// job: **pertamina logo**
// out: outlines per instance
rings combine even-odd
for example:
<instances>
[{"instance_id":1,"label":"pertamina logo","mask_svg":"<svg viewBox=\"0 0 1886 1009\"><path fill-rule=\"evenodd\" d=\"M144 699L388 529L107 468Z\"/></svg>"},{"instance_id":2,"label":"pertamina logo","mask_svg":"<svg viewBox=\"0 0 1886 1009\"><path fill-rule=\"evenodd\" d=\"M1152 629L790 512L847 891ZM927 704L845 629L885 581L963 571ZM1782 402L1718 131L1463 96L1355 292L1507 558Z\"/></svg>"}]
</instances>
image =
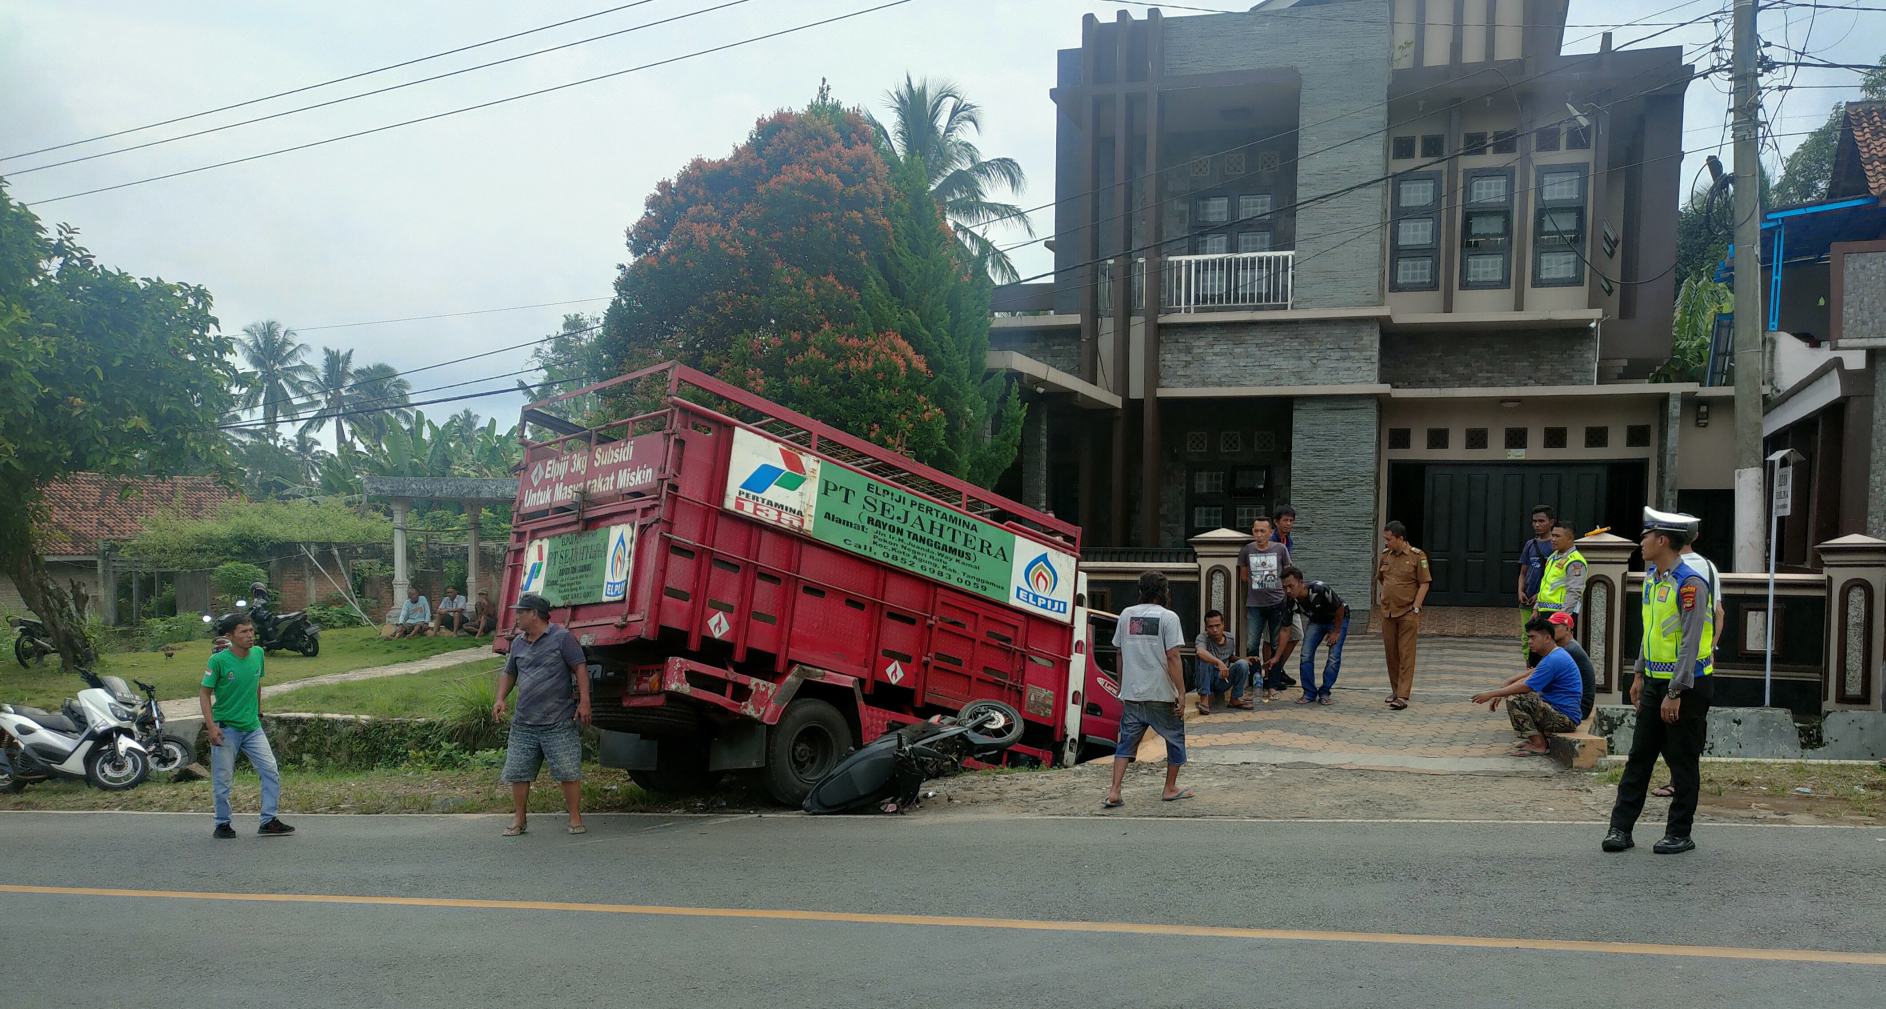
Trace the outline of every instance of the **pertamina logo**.
<instances>
[{"instance_id":1,"label":"pertamina logo","mask_svg":"<svg viewBox=\"0 0 1886 1009\"><path fill-rule=\"evenodd\" d=\"M520 593L540 592L544 584L547 565L547 546L542 540L534 540L527 545L523 562L523 574L519 589Z\"/></svg>"},{"instance_id":2,"label":"pertamina logo","mask_svg":"<svg viewBox=\"0 0 1886 1009\"><path fill-rule=\"evenodd\" d=\"M1069 610L1069 603L1054 598L1061 577L1044 551L1027 564L1023 573L1022 584L1015 587L1015 598L1025 605L1053 614L1066 614Z\"/></svg>"},{"instance_id":3,"label":"pertamina logo","mask_svg":"<svg viewBox=\"0 0 1886 1009\"><path fill-rule=\"evenodd\" d=\"M754 495L762 495L776 486L785 491L798 491L808 479L804 461L795 453L783 448L777 449L782 464L763 463L756 467L740 486L742 490Z\"/></svg>"},{"instance_id":4,"label":"pertamina logo","mask_svg":"<svg viewBox=\"0 0 1886 1009\"><path fill-rule=\"evenodd\" d=\"M805 533L810 533L814 522L820 470L819 458L801 454L790 447L742 429L736 429L730 454L724 507L767 523Z\"/></svg>"}]
</instances>

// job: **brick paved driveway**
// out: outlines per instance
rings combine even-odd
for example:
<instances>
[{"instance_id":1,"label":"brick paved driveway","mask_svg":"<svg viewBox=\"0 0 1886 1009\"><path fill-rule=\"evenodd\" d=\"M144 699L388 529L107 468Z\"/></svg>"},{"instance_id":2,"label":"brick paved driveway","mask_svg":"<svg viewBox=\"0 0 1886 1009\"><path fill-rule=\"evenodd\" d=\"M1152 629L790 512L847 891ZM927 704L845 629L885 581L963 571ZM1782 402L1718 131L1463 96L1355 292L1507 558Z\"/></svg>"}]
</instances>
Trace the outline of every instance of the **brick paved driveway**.
<instances>
[{"instance_id":1,"label":"brick paved driveway","mask_svg":"<svg viewBox=\"0 0 1886 1009\"><path fill-rule=\"evenodd\" d=\"M1516 634L1513 639L1422 638L1411 704L1405 711L1389 710L1386 670L1380 638L1369 634L1348 641L1333 706L1293 704L1300 692L1292 690L1251 712L1218 707L1211 716L1202 716L1188 703L1186 730L1192 761L1203 764L1264 764L1332 766L1445 773L1550 774L1558 769L1546 759L1505 756L1515 739L1505 716L1468 703L1470 695L1493 686L1523 668ZM1139 752L1142 759L1163 760L1163 743L1150 734ZM1293 656L1291 675L1302 675Z\"/></svg>"}]
</instances>

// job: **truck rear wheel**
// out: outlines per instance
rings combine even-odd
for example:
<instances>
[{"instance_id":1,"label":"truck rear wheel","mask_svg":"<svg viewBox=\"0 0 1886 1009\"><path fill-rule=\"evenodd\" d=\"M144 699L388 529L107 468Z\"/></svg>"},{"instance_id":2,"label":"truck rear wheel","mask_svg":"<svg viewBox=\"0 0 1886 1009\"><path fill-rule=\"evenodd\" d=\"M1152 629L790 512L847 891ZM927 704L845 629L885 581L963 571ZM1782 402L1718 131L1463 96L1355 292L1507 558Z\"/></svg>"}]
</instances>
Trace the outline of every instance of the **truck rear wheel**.
<instances>
[{"instance_id":1,"label":"truck rear wheel","mask_svg":"<svg viewBox=\"0 0 1886 1009\"><path fill-rule=\"evenodd\" d=\"M657 765L655 769L629 771L630 779L638 786L648 791L666 795L691 795L706 791L713 781L705 750L681 740L662 740L657 745Z\"/></svg>"},{"instance_id":2,"label":"truck rear wheel","mask_svg":"<svg viewBox=\"0 0 1886 1009\"><path fill-rule=\"evenodd\" d=\"M852 742L850 728L843 716L833 705L815 698L801 698L792 702L769 735L764 773L765 790L776 800L789 806L798 806L816 783L833 769L849 749Z\"/></svg>"}]
</instances>

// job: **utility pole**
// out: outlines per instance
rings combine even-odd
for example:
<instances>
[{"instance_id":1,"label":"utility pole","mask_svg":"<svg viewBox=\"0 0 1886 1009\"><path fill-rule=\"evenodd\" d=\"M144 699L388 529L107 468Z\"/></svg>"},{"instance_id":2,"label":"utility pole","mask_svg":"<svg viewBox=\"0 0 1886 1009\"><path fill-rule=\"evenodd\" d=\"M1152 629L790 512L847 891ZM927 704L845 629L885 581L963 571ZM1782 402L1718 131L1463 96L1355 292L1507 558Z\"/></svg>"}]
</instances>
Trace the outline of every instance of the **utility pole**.
<instances>
[{"instance_id":1,"label":"utility pole","mask_svg":"<svg viewBox=\"0 0 1886 1009\"><path fill-rule=\"evenodd\" d=\"M1762 551L1762 524L1765 513L1762 442L1764 330L1761 306L1758 119L1761 110L1756 35L1757 0L1734 0L1733 19L1734 303L1733 334L1735 380L1734 571L1759 571Z\"/></svg>"}]
</instances>

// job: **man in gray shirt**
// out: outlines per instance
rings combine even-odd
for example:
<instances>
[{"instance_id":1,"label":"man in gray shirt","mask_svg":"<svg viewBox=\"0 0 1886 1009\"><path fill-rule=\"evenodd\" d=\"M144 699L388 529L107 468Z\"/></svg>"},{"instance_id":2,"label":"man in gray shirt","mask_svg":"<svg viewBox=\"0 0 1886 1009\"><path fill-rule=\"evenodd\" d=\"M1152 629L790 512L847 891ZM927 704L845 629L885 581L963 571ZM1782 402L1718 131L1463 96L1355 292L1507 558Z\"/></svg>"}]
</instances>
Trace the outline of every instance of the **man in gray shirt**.
<instances>
[{"instance_id":1,"label":"man in gray shirt","mask_svg":"<svg viewBox=\"0 0 1886 1009\"><path fill-rule=\"evenodd\" d=\"M1120 653L1122 715L1110 786L1102 805L1109 810L1122 806L1121 787L1127 767L1135 758L1144 733L1150 728L1166 742L1167 762L1163 800L1172 801L1193 797L1193 791L1179 789L1176 783L1181 766L1186 762L1183 720L1184 679L1180 655L1184 637L1179 616L1171 610L1168 578L1159 571L1146 571L1138 577L1138 604L1126 608L1119 616L1113 641Z\"/></svg>"},{"instance_id":2,"label":"man in gray shirt","mask_svg":"<svg viewBox=\"0 0 1886 1009\"><path fill-rule=\"evenodd\" d=\"M1289 622L1289 608L1282 582L1282 570L1291 564L1290 548L1273 539L1273 528L1270 518L1260 517L1253 521L1252 539L1240 552L1238 568L1241 583L1247 587L1245 652L1253 661L1254 673L1263 679L1263 700L1270 701L1274 693L1294 683L1282 667L1282 654L1277 647L1278 632Z\"/></svg>"},{"instance_id":3,"label":"man in gray shirt","mask_svg":"<svg viewBox=\"0 0 1886 1009\"><path fill-rule=\"evenodd\" d=\"M515 606L520 634L512 639L492 712L494 719L502 721L513 686L517 687L517 702L509 733L502 780L511 784L515 816L503 836L526 834L529 789L546 761L562 789L569 818L569 834L586 833L580 809L582 743L578 723L587 727L591 721L590 687L583 648L565 628L549 623L550 604L538 594L524 593Z\"/></svg>"},{"instance_id":4,"label":"man in gray shirt","mask_svg":"<svg viewBox=\"0 0 1886 1009\"><path fill-rule=\"evenodd\" d=\"M1226 631L1222 612L1214 609L1205 614L1202 631L1195 640L1195 673L1199 715L1210 715L1213 696L1224 692L1229 708L1251 709L1255 706L1243 698L1250 677L1250 664L1246 659L1234 658L1237 644Z\"/></svg>"}]
</instances>

